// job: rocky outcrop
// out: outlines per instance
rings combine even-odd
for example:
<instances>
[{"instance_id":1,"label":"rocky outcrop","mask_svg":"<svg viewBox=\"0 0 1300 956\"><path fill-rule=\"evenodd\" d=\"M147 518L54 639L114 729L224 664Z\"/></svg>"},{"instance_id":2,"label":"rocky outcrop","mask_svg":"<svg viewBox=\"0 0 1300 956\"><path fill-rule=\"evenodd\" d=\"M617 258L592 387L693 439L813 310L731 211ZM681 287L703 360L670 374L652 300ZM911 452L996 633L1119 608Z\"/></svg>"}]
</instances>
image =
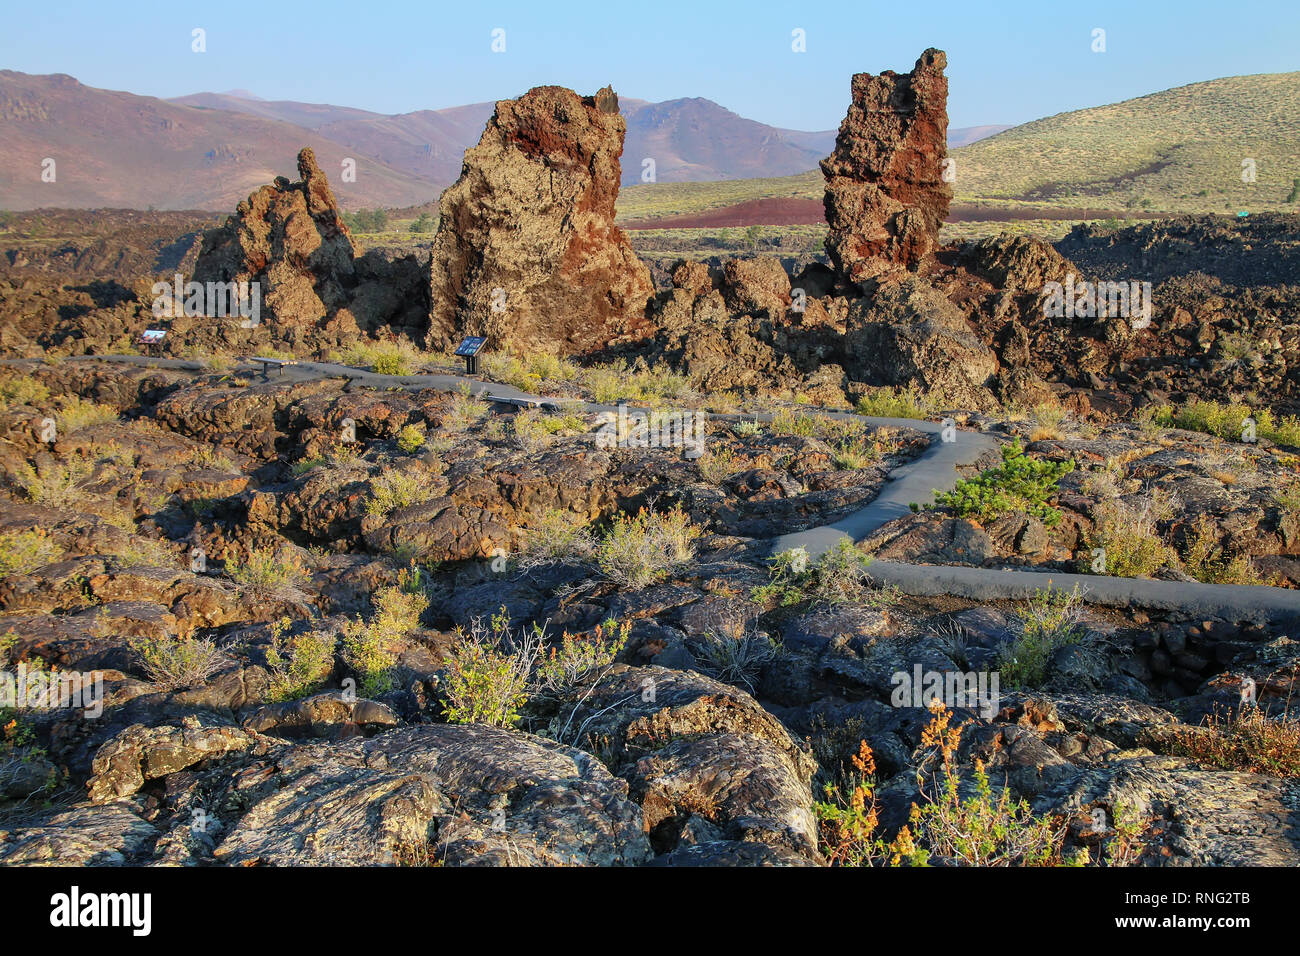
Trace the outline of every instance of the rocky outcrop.
<instances>
[{"instance_id":1,"label":"rocky outcrop","mask_svg":"<svg viewBox=\"0 0 1300 956\"><path fill-rule=\"evenodd\" d=\"M998 289L1011 293L1028 292L1040 293L1047 282L1063 282L1069 273L1079 274L1079 270L1050 245L1033 237L1004 234L987 237L968 244L962 248L959 259L962 266L975 275L991 283Z\"/></svg>"},{"instance_id":2,"label":"rocky outcrop","mask_svg":"<svg viewBox=\"0 0 1300 956\"><path fill-rule=\"evenodd\" d=\"M1198 272L1244 290L1292 285L1300 271L1300 239L1294 213L1252 213L1247 217L1232 215L1183 216L1151 222L1141 222L1116 228L1099 223L1080 223L1056 245L1060 252L1082 266L1085 273L1108 279L1125 280L1139 276L1157 283Z\"/></svg>"},{"instance_id":3,"label":"rocky outcrop","mask_svg":"<svg viewBox=\"0 0 1300 956\"><path fill-rule=\"evenodd\" d=\"M926 49L911 73L855 74L852 81L852 102L838 134L835 151L821 165L826 181L824 202L829 229L825 249L844 278L860 283L897 267L915 268L936 246L938 231L947 214L952 190L943 178L943 161L946 155L947 113L946 55L940 50Z\"/></svg>"},{"instance_id":4,"label":"rocky outcrop","mask_svg":"<svg viewBox=\"0 0 1300 956\"><path fill-rule=\"evenodd\" d=\"M844 369L830 359L839 352L847 307L845 298L815 298L804 284L794 288L780 259L760 255L753 258L728 258L714 263L680 260L670 270L671 286L657 297L652 313L657 334L645 357L667 362L697 382L707 382L710 388L777 392L795 391L831 406L846 404Z\"/></svg>"},{"instance_id":5,"label":"rocky outcrop","mask_svg":"<svg viewBox=\"0 0 1300 956\"><path fill-rule=\"evenodd\" d=\"M655 848L668 853L684 843L760 844L802 859L804 864L820 862L810 784L817 763L771 715L743 691L696 673L683 673L660 667L618 668L584 696L569 720L607 748L609 764L629 783L645 814L645 825Z\"/></svg>"},{"instance_id":6,"label":"rocky outcrop","mask_svg":"<svg viewBox=\"0 0 1300 956\"><path fill-rule=\"evenodd\" d=\"M393 327L414 336L422 333L425 321L424 273L412 256L391 258L377 252L360 257L326 177L317 164L312 148L304 148L298 155L299 182L292 182L282 176L248 196L222 226L205 234L192 279L198 283L258 282L261 296L259 322L273 327L273 338L292 340L307 347L353 339L360 333ZM171 326L178 338L212 324L211 317L178 317ZM226 323L238 328L241 318L230 318Z\"/></svg>"},{"instance_id":7,"label":"rocky outcrop","mask_svg":"<svg viewBox=\"0 0 1300 956\"><path fill-rule=\"evenodd\" d=\"M441 347L463 334L486 334L495 348L551 347L578 354L645 333L645 307L654 290L649 273L614 223L625 124L615 94L608 87L588 98L558 86L537 87L516 100L500 101L477 146L467 151L461 178L444 192L440 204L441 219L432 254L430 346Z\"/></svg>"}]
</instances>

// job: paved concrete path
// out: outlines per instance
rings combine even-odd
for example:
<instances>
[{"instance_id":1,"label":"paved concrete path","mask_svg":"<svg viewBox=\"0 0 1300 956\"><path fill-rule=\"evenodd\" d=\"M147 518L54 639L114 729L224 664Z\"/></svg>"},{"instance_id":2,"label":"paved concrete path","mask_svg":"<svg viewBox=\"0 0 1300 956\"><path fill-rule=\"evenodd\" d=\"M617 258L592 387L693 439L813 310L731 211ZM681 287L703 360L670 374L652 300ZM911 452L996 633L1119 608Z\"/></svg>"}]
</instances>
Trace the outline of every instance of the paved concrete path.
<instances>
[{"instance_id":1,"label":"paved concrete path","mask_svg":"<svg viewBox=\"0 0 1300 956\"><path fill-rule=\"evenodd\" d=\"M1259 586L1221 585L1072 573L1055 571L918 565L873 560L868 570L876 584L893 586L912 596L953 596L979 600L1016 600L1031 597L1038 589L1050 588L1068 591L1077 586L1085 602L1101 605L1184 612L1200 617L1240 621L1269 621L1300 626L1300 592L1292 589Z\"/></svg>"},{"instance_id":2,"label":"paved concrete path","mask_svg":"<svg viewBox=\"0 0 1300 956\"><path fill-rule=\"evenodd\" d=\"M861 417L868 424L911 428L931 435L931 446L922 456L894 470L876 498L863 508L834 523L803 531L786 534L773 539L772 554L803 546L814 559L843 539L862 540L887 523L910 513L910 505L932 503L935 491L950 491L961 477L957 467L973 464L983 455L1000 447L995 439L983 433L957 430L949 435L956 440L942 441L943 425L926 421Z\"/></svg>"},{"instance_id":3,"label":"paved concrete path","mask_svg":"<svg viewBox=\"0 0 1300 956\"><path fill-rule=\"evenodd\" d=\"M874 581L920 597L948 595L977 600L1021 599L1048 585L1069 590L1077 584L1086 602L1106 605L1179 611L1234 621L1269 621L1300 624L1300 591L1275 587L1203 584L1044 571L921 565L876 560L870 567ZM808 408L808 412L842 420L855 419L870 425L910 428L931 435L930 447L921 457L895 470L877 497L865 507L831 524L773 538L771 554L803 546L814 559L843 539L860 541L890 521L909 513L911 503L930 503L934 492L951 490L959 479L958 466L968 466L999 444L992 436L977 432L957 430L954 441L942 441L943 425L921 420L878 418ZM468 384L472 395L511 404L601 412L614 410L619 406L537 396L509 386L451 374L390 376L339 364L302 361L279 370L239 366L269 381L299 382L339 377L377 388L431 388L454 392ZM76 356L66 360L100 360L193 371L205 369L199 362L141 356ZM770 422L772 415L710 415L719 420L755 419Z\"/></svg>"}]
</instances>

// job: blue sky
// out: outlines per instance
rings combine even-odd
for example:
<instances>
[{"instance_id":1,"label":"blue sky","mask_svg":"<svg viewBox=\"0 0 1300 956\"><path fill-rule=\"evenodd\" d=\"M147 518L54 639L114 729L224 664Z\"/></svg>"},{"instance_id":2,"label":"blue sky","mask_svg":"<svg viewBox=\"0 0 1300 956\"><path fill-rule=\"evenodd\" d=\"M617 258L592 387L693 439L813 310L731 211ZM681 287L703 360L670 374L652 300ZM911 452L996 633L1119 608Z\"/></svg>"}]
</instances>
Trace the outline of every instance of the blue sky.
<instances>
[{"instance_id":1,"label":"blue sky","mask_svg":"<svg viewBox=\"0 0 1300 956\"><path fill-rule=\"evenodd\" d=\"M820 2L572 2L442 3L435 0L308 0L290 5L227 0L219 5L132 2L127 10L103 0L7 4L0 41L0 67L31 73L69 73L88 85L162 97L242 87L265 98L324 102L392 113L512 97L537 84L560 84L588 94L609 82L620 93L654 101L698 95L771 125L807 130L836 128L847 106L851 73L910 69L921 49L935 45L949 54L951 124L1017 123L1219 76L1300 70L1300 4L1295 0L1128 0L1124 2L949 2L945 0ZM206 29L207 52L191 52L191 30ZM791 32L805 30L807 52L791 52ZM1094 28L1106 30L1106 53L1091 51ZM506 52L491 52L494 28L505 29Z\"/></svg>"}]
</instances>

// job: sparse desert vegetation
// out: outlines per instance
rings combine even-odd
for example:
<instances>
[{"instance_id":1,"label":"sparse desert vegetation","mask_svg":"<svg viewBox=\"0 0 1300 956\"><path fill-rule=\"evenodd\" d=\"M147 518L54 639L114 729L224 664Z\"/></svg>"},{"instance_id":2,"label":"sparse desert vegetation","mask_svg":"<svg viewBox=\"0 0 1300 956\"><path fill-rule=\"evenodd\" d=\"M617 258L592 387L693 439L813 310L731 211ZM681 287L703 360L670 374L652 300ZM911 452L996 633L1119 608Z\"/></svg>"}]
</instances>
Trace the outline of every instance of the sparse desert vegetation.
<instances>
[{"instance_id":1,"label":"sparse desert vegetation","mask_svg":"<svg viewBox=\"0 0 1300 956\"><path fill-rule=\"evenodd\" d=\"M1296 866L1298 608L1300 604L1300 232L1292 216L1295 74L1228 78L1044 119L993 135L951 127L943 92L973 69L929 48L914 64L869 63L836 81L849 106L823 132L768 128L696 96L658 104L545 82L497 104L386 115L221 93L152 101L129 137L103 137L97 163L179 164L190 184L158 205L203 201L218 170L224 214L59 206L114 183L40 138L58 123L75 139L132 100L70 79L0 71L0 124L21 124L23 150L60 162L34 209L0 216L0 873L28 865L129 865L142 873L371 866L1162 867ZM357 29L357 48L338 60L317 30L312 62L360 62L370 32ZM155 150L160 128L211 144L211 151ZM257 291L258 316L228 311L232 280ZM675 182L717 168L754 179ZM527 23L510 26L512 49L528 49ZM175 282L187 287L181 308L163 308Z\"/></svg>"}]
</instances>

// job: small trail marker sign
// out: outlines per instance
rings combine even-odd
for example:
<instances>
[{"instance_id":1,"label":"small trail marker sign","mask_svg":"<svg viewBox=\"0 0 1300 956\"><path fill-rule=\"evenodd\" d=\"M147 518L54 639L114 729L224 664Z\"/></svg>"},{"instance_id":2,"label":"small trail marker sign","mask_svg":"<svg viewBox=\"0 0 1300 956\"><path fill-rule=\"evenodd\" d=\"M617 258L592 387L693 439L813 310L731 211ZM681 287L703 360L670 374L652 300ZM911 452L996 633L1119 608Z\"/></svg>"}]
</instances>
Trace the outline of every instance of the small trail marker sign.
<instances>
[{"instance_id":1,"label":"small trail marker sign","mask_svg":"<svg viewBox=\"0 0 1300 956\"><path fill-rule=\"evenodd\" d=\"M477 355L486 343L486 337L480 336L470 336L463 339L455 351L454 355L464 357L466 361L466 373L472 375L477 374Z\"/></svg>"}]
</instances>

